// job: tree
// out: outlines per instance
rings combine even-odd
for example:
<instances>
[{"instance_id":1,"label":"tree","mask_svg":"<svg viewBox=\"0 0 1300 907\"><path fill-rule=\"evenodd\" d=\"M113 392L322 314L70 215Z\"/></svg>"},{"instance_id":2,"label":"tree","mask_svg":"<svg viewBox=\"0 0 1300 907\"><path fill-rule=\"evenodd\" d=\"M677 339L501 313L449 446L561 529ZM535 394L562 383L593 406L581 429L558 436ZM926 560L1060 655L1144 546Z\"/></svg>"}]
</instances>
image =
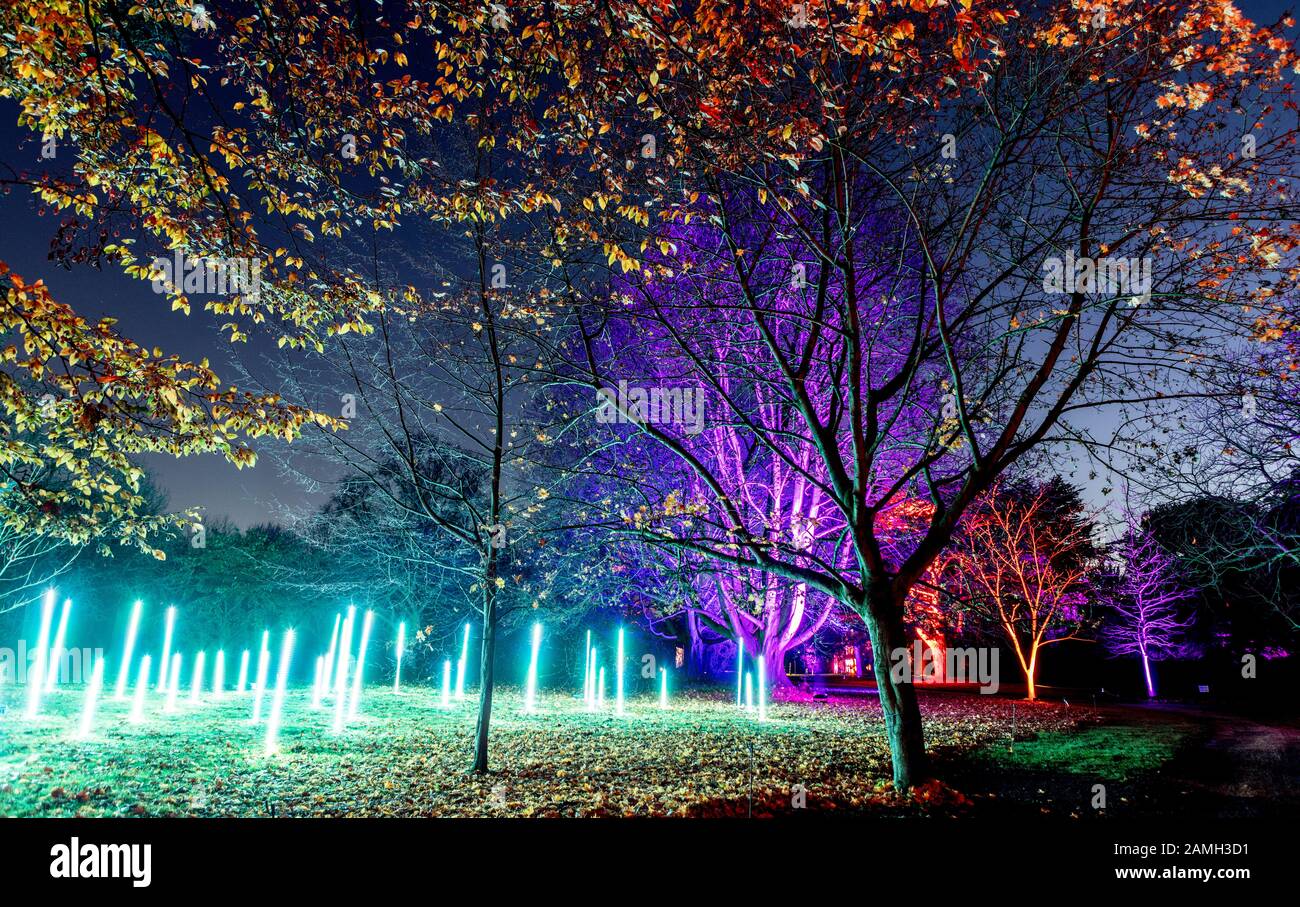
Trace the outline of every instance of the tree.
<instances>
[{"instance_id":1,"label":"tree","mask_svg":"<svg viewBox=\"0 0 1300 907\"><path fill-rule=\"evenodd\" d=\"M373 336L337 341L337 355L286 355L279 379L305 399L341 398L347 432L313 432L299 461L317 459L338 489L311 534L323 545L369 562L362 575L386 572L425 629L431 577L455 594L443 606L460 603L480 617L480 701L473 770L487 772L497 640L503 624L549 600L557 573L544 521L550 510L549 476L532 452L546 437L547 417L534 398L538 383L529 381L539 354L532 330L540 311L523 314L510 293L492 286L493 257L488 251L486 230L470 230L475 269L472 278L446 281L449 290L435 303L417 306L408 319L381 313Z\"/></svg>"},{"instance_id":2,"label":"tree","mask_svg":"<svg viewBox=\"0 0 1300 907\"><path fill-rule=\"evenodd\" d=\"M723 562L785 576L836 598L862 615L878 651L902 646L907 595L950 539L965 509L1025 454L1058 443L1089 443L1087 412L1154 397L1149 374L1185 364L1240 323L1242 298L1262 299L1296 277L1278 263L1296 250L1291 236L1276 227L1295 129L1262 111L1290 101L1294 48L1280 30L1257 28L1220 0L1040 2L1021 14L1008 3L919 0L792 8L783 0L664 7L623 0L561 5L525 0L506 8L408 3L399 16L358 2L286 0L200 16L187 4L11 4L0 19L4 96L19 100L27 129L67 139L77 163L69 176L28 179L49 203L88 219L121 205L153 244L203 258L253 258L264 265L261 293L211 301L237 340L258 324L276 324L286 345L319 346L396 302L312 245L316 237L385 232L415 218L462 225L508 219L547 234L533 267L550 268L559 300L588 312L607 296L601 266L636 274L663 221L719 218L741 307L719 312L763 339L756 349L817 464L812 473L844 527L835 558L805 565L806 553L771 552L728 489L702 475L734 550L705 546ZM730 227L752 197L758 220L796 237L815 295L779 302L752 283L750 242ZM923 729L913 690L878 677L897 785L906 788L926 775ZM897 560L884 554L875 521L906 497L933 503L929 529ZM443 171L434 149L449 123L475 130L484 165L469 174ZM104 245L105 254L142 279L158 276L132 238ZM883 243L862 241L863 207L899 218ZM1043 288L1044 259L1087 265L1052 289ZM858 295L863 254L878 270L879 296ZM708 474L681 439L660 431L693 472ZM809 378L821 365L834 383L813 389ZM189 294L173 287L166 297L185 309Z\"/></svg>"},{"instance_id":3,"label":"tree","mask_svg":"<svg viewBox=\"0 0 1300 907\"><path fill-rule=\"evenodd\" d=\"M51 297L42 282L28 283L0 262L0 280L9 280L0 304L0 330L12 341L0 351L0 403L6 418L0 443L0 520L10 531L35 538L60 539L76 547L103 539L126 540L159 557L163 553L147 539L175 519L147 512L143 470L131 458L145 452L175 454L218 453L241 468L256 461L247 439L273 434L292 439L309 420L330 421L300 408L285 405L274 395L253 395L223 387L206 362L192 363L142 347L117 333L110 318L91 325Z\"/></svg>"},{"instance_id":4,"label":"tree","mask_svg":"<svg viewBox=\"0 0 1300 907\"><path fill-rule=\"evenodd\" d=\"M1289 645L1295 634L1295 574L1293 546L1300 542L1295 505L1286 506L1286 496L1271 506L1264 502L1208 494L1160 504L1147 512L1147 529L1172 557L1183 580L1194 591L1197 620L1188 634L1206 648L1225 648L1240 654L1273 645Z\"/></svg>"},{"instance_id":5,"label":"tree","mask_svg":"<svg viewBox=\"0 0 1300 907\"><path fill-rule=\"evenodd\" d=\"M83 550L82 546L71 544L56 534L22 530L0 520L0 614L21 608L37 600L56 578L69 569Z\"/></svg>"},{"instance_id":6,"label":"tree","mask_svg":"<svg viewBox=\"0 0 1300 907\"><path fill-rule=\"evenodd\" d=\"M993 621L1014 653L1026 684L1028 699L1035 700L1041 651L1045 646L1079 638L1086 604L1087 577L1097 553L1092 540L1094 525L1084 511L1076 490L1058 478L1039 485L1024 483L998 485L969 515L961 531L963 550L960 572L970 605Z\"/></svg>"},{"instance_id":7,"label":"tree","mask_svg":"<svg viewBox=\"0 0 1300 907\"><path fill-rule=\"evenodd\" d=\"M1109 613L1103 625L1103 639L1110 653L1117 656L1136 654L1140 660L1148 698L1155 698L1155 687L1150 663L1179 653L1183 632L1190 624L1180 613L1179 604L1191 597L1191 591L1179 584L1174 560L1152 536L1135 526L1130 526L1120 546L1121 570L1118 584L1107 597Z\"/></svg>"},{"instance_id":8,"label":"tree","mask_svg":"<svg viewBox=\"0 0 1300 907\"><path fill-rule=\"evenodd\" d=\"M641 45L604 45L591 70L620 72L624 118L660 140L651 162L637 161L589 199L603 206L638 174L671 186L658 229L604 234L607 254L637 291L586 320L587 376L593 390L640 376L603 354L618 347L607 324L623 316L676 348L674 379L702 385L746 444L786 463L809 451L805 477L827 497L828 521L843 525L815 555L769 541L763 528L766 502L751 502L696 438L671 424L639 426L643 434L673 451L708 491L681 515L650 507L651 529L733 567L775 573L835 597L863 617L877 653L904 647L908 594L948 544L966 510L1023 456L1080 456L1080 446L1105 452L1114 439L1094 436L1088 413L1162 403L1150 375L1186 371L1187 358L1242 330L1241 298L1263 299L1275 292L1259 275L1295 277L1276 263L1295 249L1269 218L1284 202L1267 170L1286 167L1295 130L1261 112L1286 98L1294 51L1285 39L1214 3L1040 4L1017 16L1015 10L917 3L810 9L806 23L791 24L775 3L728 10L709 4L697 19L650 12L634 19ZM897 784L907 787L926 773L922 724L913 689L892 682L877 658L877 678ZM913 497L933 505L928 527L894 553L880 543L880 517ZM1253 158L1226 146L1220 125L1247 112ZM793 420L762 422L751 387L762 387ZM718 536L682 532L682 522L699 523L703 506ZM628 262L619 235L647 244L640 261ZM587 300L578 273L566 275L561 291ZM745 393L719 386L728 374L747 375ZM626 139L612 144L611 158L632 147Z\"/></svg>"}]
</instances>

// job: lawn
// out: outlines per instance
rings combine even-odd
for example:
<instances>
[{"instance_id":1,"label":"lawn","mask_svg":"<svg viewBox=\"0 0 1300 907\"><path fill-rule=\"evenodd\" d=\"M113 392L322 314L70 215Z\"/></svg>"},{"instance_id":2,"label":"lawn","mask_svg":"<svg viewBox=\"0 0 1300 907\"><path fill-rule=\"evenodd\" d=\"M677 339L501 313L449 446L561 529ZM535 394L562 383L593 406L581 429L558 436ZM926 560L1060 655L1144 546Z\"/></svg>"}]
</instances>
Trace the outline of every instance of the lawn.
<instances>
[{"instance_id":1,"label":"lawn","mask_svg":"<svg viewBox=\"0 0 1300 907\"><path fill-rule=\"evenodd\" d=\"M1104 779L1126 781L1157 770L1172 759L1193 729L1189 723L1173 723L1162 725L1113 725L1064 731L1047 732L1009 748L985 749L980 755L1008 768L1039 770L1057 770Z\"/></svg>"},{"instance_id":2,"label":"lawn","mask_svg":"<svg viewBox=\"0 0 1300 907\"><path fill-rule=\"evenodd\" d=\"M360 715L340 737L330 733L331 710L311 710L308 689L292 689L286 702L279 754L263 756L264 726L250 725L251 696L228 694L223 701L190 704L182 694L176 714L163 714L161 697L151 697L143 724L128 724L129 704L103 700L91 740L71 740L83 698L80 689L57 690L46 699L41 716L29 722L22 715L22 688L0 688L0 814L26 816L636 816L791 814L794 785L805 787L807 812L962 811L964 797L936 787L905 799L892 795L880 711L873 699L774 703L765 724L735 707L724 691L680 695L662 712L653 699L631 700L625 716L585 712L580 699L544 690L538 715L522 715L518 689L498 689L492 729L492 773L485 778L467 775L476 705L474 697L445 710L429 688L367 688ZM989 697L922 693L928 742L945 757L994 749L1009 740L1012 702ZM1018 704L1017 735L1068 735L1088 715L1075 706Z\"/></svg>"}]
</instances>

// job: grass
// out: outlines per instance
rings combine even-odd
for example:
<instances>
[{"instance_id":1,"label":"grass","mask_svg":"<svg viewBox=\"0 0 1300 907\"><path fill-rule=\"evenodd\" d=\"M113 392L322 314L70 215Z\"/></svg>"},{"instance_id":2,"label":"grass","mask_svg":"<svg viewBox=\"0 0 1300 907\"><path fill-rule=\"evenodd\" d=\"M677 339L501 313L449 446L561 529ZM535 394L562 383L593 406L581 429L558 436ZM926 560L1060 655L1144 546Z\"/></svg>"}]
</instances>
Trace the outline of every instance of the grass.
<instances>
[{"instance_id":1,"label":"grass","mask_svg":"<svg viewBox=\"0 0 1300 907\"><path fill-rule=\"evenodd\" d=\"M726 691L689 693L675 698L669 711L660 711L653 698L631 700L626 717L587 713L573 695L543 692L541 713L523 716L517 688L496 691L489 776L468 775L476 702L473 697L444 711L435 690L408 686L399 696L378 685L367 689L359 718L339 737L330 733L331 709L311 711L309 689L293 689L286 703L278 755L263 755L264 726L250 724L251 696L228 694L223 701L191 705L182 694L176 714L162 714L162 698L151 694L143 724L128 724L129 703L102 701L91 740L71 740L83 698L81 689L59 689L47 698L41 715L29 722L22 716L23 690L10 685L0 689L0 814L12 816L686 816L789 814L794 785L806 788L807 811L950 808L954 801L943 797L901 801L889 792L889 762L879 709L874 700L776 703L763 725L735 707ZM989 696L922 695L930 746L946 752L972 752L1006 737L1011 703ZM1080 711L1045 704L1025 714L1023 703L1017 727L1066 741Z\"/></svg>"},{"instance_id":2,"label":"grass","mask_svg":"<svg viewBox=\"0 0 1300 907\"><path fill-rule=\"evenodd\" d=\"M1053 731L1041 733L1034 739L1018 741L1010 753L1005 746L982 750L979 755L1005 766L1040 771L1060 771L1108 780L1126 781L1142 774L1155 771L1171 759L1194 728L1188 722L1134 725L1114 724L1063 732Z\"/></svg>"}]
</instances>

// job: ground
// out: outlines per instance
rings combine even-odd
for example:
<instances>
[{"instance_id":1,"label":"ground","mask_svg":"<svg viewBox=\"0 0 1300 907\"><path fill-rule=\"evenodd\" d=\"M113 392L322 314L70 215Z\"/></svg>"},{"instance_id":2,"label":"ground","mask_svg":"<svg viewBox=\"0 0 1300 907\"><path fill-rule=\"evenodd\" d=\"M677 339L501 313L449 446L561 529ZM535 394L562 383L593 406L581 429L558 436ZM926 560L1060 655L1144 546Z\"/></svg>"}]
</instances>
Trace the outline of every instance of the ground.
<instances>
[{"instance_id":1,"label":"ground","mask_svg":"<svg viewBox=\"0 0 1300 907\"><path fill-rule=\"evenodd\" d=\"M1082 707L923 691L927 738L944 784L929 785L907 798L893 794L878 704L861 698L774 703L767 723L737 709L724 691L680 695L662 712L653 699L630 701L627 716L588 713L572 695L545 695L538 715L521 715L518 690L499 690L492 730L492 771L486 778L467 775L475 713L473 697L446 710L429 688L367 689L359 716L340 737L330 734L331 710L310 710L308 690L292 690L286 703L280 753L268 759L263 753L264 726L252 726L248 694L191 705L183 695L174 714L162 714L161 700L150 698L144 724L128 724L129 703L102 702L91 739L71 740L83 698L81 689L58 690L47 698L40 718L25 720L21 688L2 686L0 701L0 816L634 816L797 815L861 813L1048 813L1077 816L1162 813L1182 807L1214 815L1296 806L1295 775L1300 731L1186 711ZM1092 807L1097 783L1107 788L1105 809ZM801 785L806 794L806 810L793 808Z\"/></svg>"}]
</instances>

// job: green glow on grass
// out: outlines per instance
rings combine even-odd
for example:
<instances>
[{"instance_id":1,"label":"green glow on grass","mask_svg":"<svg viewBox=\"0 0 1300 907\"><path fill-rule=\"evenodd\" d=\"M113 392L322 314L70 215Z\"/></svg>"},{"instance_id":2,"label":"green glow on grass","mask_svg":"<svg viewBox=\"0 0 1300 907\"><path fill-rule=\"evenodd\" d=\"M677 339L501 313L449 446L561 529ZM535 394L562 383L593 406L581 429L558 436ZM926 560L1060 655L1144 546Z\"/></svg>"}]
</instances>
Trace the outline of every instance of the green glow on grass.
<instances>
[{"instance_id":1,"label":"green glow on grass","mask_svg":"<svg viewBox=\"0 0 1300 907\"><path fill-rule=\"evenodd\" d=\"M38 638L35 664L26 676L27 696L25 715L29 720L39 715L50 637L50 632L54 606L54 589L49 589L46 594L42 606L40 628Z\"/></svg>"},{"instance_id":2,"label":"green glow on grass","mask_svg":"<svg viewBox=\"0 0 1300 907\"><path fill-rule=\"evenodd\" d=\"M124 699L129 675L129 671L142 612L142 601L136 600L133 607L124 645L122 662L119 668L115 691L114 699L120 701Z\"/></svg>"}]
</instances>

